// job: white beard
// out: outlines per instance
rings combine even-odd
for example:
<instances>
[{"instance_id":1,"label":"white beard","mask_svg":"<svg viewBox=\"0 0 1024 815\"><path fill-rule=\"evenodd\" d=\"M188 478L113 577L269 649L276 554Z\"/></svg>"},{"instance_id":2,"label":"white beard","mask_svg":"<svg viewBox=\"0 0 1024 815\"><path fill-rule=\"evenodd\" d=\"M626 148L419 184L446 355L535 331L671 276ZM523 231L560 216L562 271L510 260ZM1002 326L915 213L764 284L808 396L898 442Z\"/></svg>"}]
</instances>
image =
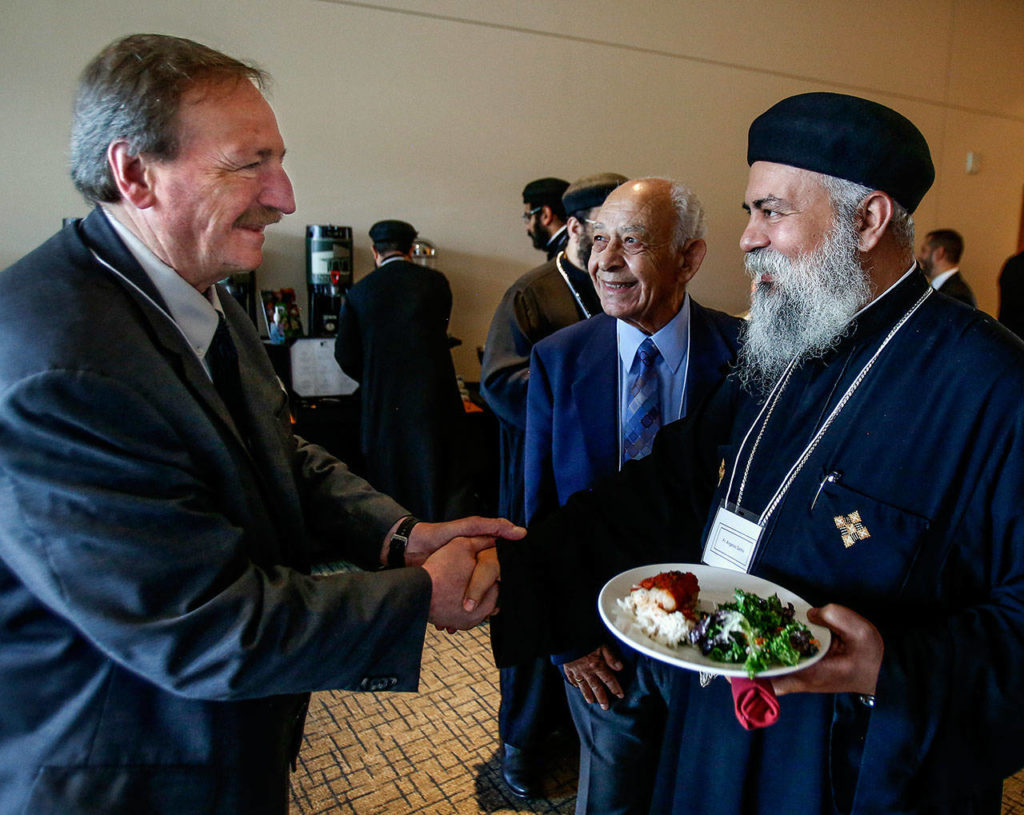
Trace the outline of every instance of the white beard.
<instances>
[{"instance_id":1,"label":"white beard","mask_svg":"<svg viewBox=\"0 0 1024 815\"><path fill-rule=\"evenodd\" d=\"M743 329L743 343L739 355L738 377L748 391L771 389L792 359L799 361L820 356L833 347L849 328L851 318L871 299L871 281L859 262L857 233L850 221L844 225L835 225L818 249L791 260L774 249L757 249L744 256L747 274L756 282L764 273L772 277L772 285L759 283L753 294L749 320Z\"/></svg>"}]
</instances>

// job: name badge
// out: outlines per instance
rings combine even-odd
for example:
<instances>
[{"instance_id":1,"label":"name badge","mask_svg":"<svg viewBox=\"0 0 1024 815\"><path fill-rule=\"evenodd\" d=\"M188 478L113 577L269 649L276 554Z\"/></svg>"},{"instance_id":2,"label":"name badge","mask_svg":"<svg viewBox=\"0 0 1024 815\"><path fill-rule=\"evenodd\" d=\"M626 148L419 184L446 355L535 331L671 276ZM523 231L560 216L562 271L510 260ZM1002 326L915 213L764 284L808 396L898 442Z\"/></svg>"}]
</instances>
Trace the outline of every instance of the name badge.
<instances>
[{"instance_id":1,"label":"name badge","mask_svg":"<svg viewBox=\"0 0 1024 815\"><path fill-rule=\"evenodd\" d=\"M702 560L707 565L744 572L748 571L763 528L755 521L739 514L742 510L733 511L724 502L719 508L714 519L704 550Z\"/></svg>"}]
</instances>

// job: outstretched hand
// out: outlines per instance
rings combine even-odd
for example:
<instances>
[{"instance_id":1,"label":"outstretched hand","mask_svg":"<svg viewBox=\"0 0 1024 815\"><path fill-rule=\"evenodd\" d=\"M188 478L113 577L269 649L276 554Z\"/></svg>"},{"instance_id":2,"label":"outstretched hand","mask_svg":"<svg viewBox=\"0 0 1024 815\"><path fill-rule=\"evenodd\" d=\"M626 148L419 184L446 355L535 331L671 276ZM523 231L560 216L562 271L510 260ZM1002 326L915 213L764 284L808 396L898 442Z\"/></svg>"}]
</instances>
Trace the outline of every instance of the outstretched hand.
<instances>
[{"instance_id":1,"label":"outstretched hand","mask_svg":"<svg viewBox=\"0 0 1024 815\"><path fill-rule=\"evenodd\" d=\"M870 621L848 608L837 604L829 604L819 609L809 609L808 614L809 621L828 627L832 633L831 645L825 657L806 669L772 679L772 685L777 695L797 692L874 694L884 652L884 645L880 632Z\"/></svg>"},{"instance_id":2,"label":"outstretched hand","mask_svg":"<svg viewBox=\"0 0 1024 815\"><path fill-rule=\"evenodd\" d=\"M494 538L487 535L470 537L457 537L438 549L425 560L423 567L431 577L432 591L428 620L437 627L451 631L471 628L486 619L495 610L499 588L494 581L480 590L478 601L471 607L467 606L464 600L466 592L477 567L477 557L484 549L493 552Z\"/></svg>"}]
</instances>

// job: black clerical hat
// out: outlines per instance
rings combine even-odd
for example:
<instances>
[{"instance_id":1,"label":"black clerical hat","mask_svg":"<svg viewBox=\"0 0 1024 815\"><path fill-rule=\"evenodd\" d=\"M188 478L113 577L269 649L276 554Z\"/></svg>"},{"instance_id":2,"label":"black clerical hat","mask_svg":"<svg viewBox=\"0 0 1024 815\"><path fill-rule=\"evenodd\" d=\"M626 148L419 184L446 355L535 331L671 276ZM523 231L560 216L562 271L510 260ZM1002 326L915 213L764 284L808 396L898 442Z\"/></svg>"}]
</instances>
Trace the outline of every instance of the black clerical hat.
<instances>
[{"instance_id":1,"label":"black clerical hat","mask_svg":"<svg viewBox=\"0 0 1024 815\"><path fill-rule=\"evenodd\" d=\"M912 214L934 181L935 173L927 142L914 124L892 109L862 98L842 94L819 92L793 96L779 102L755 119L749 128L747 164L762 161L788 165L845 179L886 192Z\"/></svg>"},{"instance_id":2,"label":"black clerical hat","mask_svg":"<svg viewBox=\"0 0 1024 815\"><path fill-rule=\"evenodd\" d=\"M558 178L549 177L535 180L527 184L523 190L523 203L535 206L559 206L564 192L569 186L569 182Z\"/></svg>"},{"instance_id":3,"label":"black clerical hat","mask_svg":"<svg viewBox=\"0 0 1024 815\"><path fill-rule=\"evenodd\" d=\"M374 224L369 231L369 235L374 243L401 243L413 241L418 234L414 227L406 222L398 220L383 220Z\"/></svg>"},{"instance_id":4,"label":"black clerical hat","mask_svg":"<svg viewBox=\"0 0 1024 815\"><path fill-rule=\"evenodd\" d=\"M613 173L601 173L579 179L571 184L566 190L562 197L562 202L566 212L571 215L586 210L601 206L606 198L614 189L627 181L627 177Z\"/></svg>"}]
</instances>

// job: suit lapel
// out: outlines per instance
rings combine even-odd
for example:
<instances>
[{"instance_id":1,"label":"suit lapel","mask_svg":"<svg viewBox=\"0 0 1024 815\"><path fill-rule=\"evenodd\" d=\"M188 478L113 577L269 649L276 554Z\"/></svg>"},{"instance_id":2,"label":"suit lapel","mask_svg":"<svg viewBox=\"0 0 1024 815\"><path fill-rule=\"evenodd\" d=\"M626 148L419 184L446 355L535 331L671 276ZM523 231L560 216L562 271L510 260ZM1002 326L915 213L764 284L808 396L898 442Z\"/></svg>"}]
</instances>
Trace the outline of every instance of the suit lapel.
<instances>
[{"instance_id":1,"label":"suit lapel","mask_svg":"<svg viewBox=\"0 0 1024 815\"><path fill-rule=\"evenodd\" d=\"M720 381L724 373L722 360L730 358L728 348L716 326L709 316L707 311L691 298L689 359L688 363L686 403L688 413L695 409L700 402Z\"/></svg>"},{"instance_id":2,"label":"suit lapel","mask_svg":"<svg viewBox=\"0 0 1024 815\"><path fill-rule=\"evenodd\" d=\"M97 206L90 215L77 224L78 232L85 246L100 258L101 262L112 267L137 290L142 292L163 311L167 311L166 304L153 283L118 236L101 209ZM133 294L138 293L129 289Z\"/></svg>"},{"instance_id":3,"label":"suit lapel","mask_svg":"<svg viewBox=\"0 0 1024 815\"><path fill-rule=\"evenodd\" d=\"M281 540L304 535L301 507L286 452L282 451L281 430L268 424L277 420L276 416L263 415L258 411L249 412L252 447L247 443L212 382L204 366L170 316L164 301L148 276L115 233L102 212L98 209L77 225L86 250L101 258L98 267L122 288L135 305L156 346L161 349L170 366L197 400L223 424L237 443L232 453L248 462L251 473L259 487L265 504L275 508L271 514L276 520ZM271 396L258 390L276 380L271 373L261 379L252 373L270 365L268 360L255 357L263 351L254 330L244 336L239 323L250 320L228 293L221 288L218 292L232 338L238 351L240 372L247 405L275 404ZM292 558L305 558L299 547L295 547ZM299 567L309 566L303 559Z\"/></svg>"},{"instance_id":4,"label":"suit lapel","mask_svg":"<svg viewBox=\"0 0 1024 815\"><path fill-rule=\"evenodd\" d=\"M592 480L595 473L612 472L618 469L619 458L618 427L618 361L614 318L599 313L588 321L588 327L593 324L593 331L580 351L572 391L573 404L580 419L580 426L589 467L588 480Z\"/></svg>"},{"instance_id":5,"label":"suit lapel","mask_svg":"<svg viewBox=\"0 0 1024 815\"><path fill-rule=\"evenodd\" d=\"M249 437L249 444L241 444L252 464L253 473L260 486L266 506L271 507L283 540L305 540L305 524L291 457L293 440L280 424L290 419L286 405L288 396L273 370L261 342L249 317L229 293L219 287L218 292L229 329L236 347ZM308 570L309 564L306 548L295 544L289 551L289 562L304 570Z\"/></svg>"},{"instance_id":6,"label":"suit lapel","mask_svg":"<svg viewBox=\"0 0 1024 815\"><path fill-rule=\"evenodd\" d=\"M201 362L170 315L165 302L152 281L114 231L103 212L97 207L88 217L78 223L77 228L86 248L99 258L98 265L118 283L136 305L156 345L162 349L169 363L199 400L227 426L242 448L247 449L243 438Z\"/></svg>"}]
</instances>

